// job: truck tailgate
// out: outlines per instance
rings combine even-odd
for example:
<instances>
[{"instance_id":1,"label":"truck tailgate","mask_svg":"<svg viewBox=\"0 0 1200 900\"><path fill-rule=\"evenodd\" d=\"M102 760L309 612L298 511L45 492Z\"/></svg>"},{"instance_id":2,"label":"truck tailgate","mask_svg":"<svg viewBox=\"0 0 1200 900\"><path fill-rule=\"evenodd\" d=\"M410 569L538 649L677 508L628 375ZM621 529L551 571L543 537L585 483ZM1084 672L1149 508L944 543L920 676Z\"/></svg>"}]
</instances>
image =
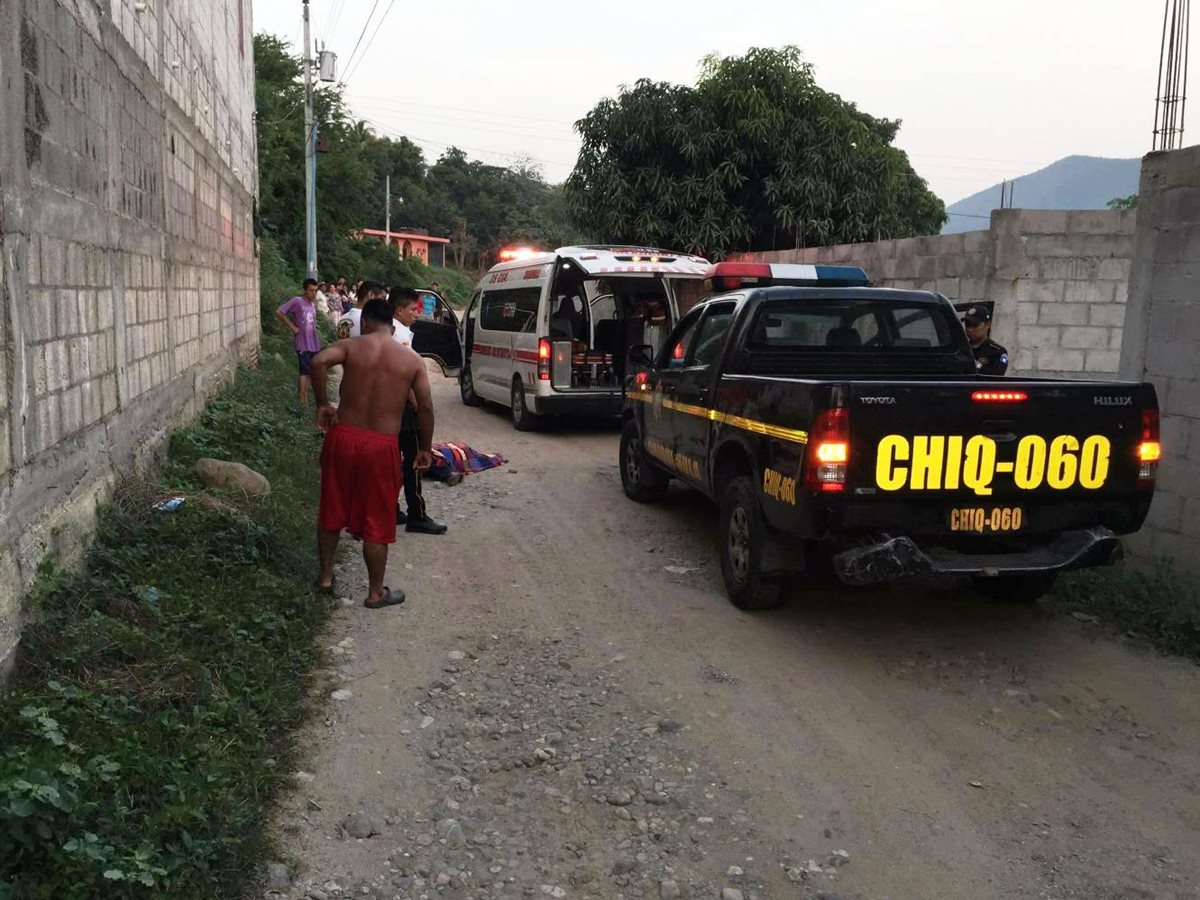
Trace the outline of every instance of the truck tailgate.
<instances>
[{"instance_id":1,"label":"truck tailgate","mask_svg":"<svg viewBox=\"0 0 1200 900\"><path fill-rule=\"evenodd\" d=\"M1034 535L1102 525L1120 534L1139 528L1148 508L1153 480L1139 477L1143 463L1138 451L1149 427L1157 441L1157 400L1152 386L1124 383L965 379L958 382L851 382L848 387L851 450L840 523L841 528L887 529L915 535Z\"/></svg>"}]
</instances>

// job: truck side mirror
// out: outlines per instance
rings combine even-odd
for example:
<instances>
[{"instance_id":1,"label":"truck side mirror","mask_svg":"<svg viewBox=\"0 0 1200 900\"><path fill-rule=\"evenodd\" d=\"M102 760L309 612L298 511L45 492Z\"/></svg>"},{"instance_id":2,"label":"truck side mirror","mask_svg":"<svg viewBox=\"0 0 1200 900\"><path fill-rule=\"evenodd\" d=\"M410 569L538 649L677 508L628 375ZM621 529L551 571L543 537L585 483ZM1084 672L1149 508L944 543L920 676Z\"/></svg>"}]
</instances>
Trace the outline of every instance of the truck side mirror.
<instances>
[{"instance_id":1,"label":"truck side mirror","mask_svg":"<svg viewBox=\"0 0 1200 900\"><path fill-rule=\"evenodd\" d=\"M635 366L640 366L649 368L653 366L653 346L646 344L630 346L627 356L628 363Z\"/></svg>"}]
</instances>

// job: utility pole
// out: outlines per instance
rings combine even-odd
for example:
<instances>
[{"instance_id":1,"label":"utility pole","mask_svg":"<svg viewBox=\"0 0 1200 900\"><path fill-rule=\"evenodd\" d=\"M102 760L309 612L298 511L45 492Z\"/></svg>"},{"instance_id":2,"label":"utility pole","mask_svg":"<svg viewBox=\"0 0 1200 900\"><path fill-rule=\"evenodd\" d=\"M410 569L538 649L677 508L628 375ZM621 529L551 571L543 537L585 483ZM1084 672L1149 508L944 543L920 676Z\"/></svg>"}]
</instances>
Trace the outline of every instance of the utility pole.
<instances>
[{"instance_id":1,"label":"utility pole","mask_svg":"<svg viewBox=\"0 0 1200 900\"><path fill-rule=\"evenodd\" d=\"M391 236L390 221L391 216L390 213L391 202L390 193L390 173L385 176L385 243L389 250L391 249L390 234Z\"/></svg>"},{"instance_id":2,"label":"utility pole","mask_svg":"<svg viewBox=\"0 0 1200 900\"><path fill-rule=\"evenodd\" d=\"M303 0L303 23L305 94L305 185L307 278L317 278L316 203L316 124L314 120L312 70L313 66L309 19L309 0Z\"/></svg>"}]
</instances>

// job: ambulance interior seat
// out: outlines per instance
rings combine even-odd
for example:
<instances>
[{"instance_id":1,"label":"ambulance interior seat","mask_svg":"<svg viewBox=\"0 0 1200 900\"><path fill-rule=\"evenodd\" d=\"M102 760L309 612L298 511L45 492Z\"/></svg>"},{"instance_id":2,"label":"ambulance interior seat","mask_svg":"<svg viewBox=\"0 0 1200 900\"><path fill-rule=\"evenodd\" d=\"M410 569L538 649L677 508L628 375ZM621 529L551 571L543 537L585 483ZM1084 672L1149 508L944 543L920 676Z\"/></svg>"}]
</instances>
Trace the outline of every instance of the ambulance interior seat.
<instances>
[{"instance_id":1,"label":"ambulance interior seat","mask_svg":"<svg viewBox=\"0 0 1200 900\"><path fill-rule=\"evenodd\" d=\"M575 308L575 298L571 296L560 296L557 309L551 319L551 326L552 336L573 340L577 340L586 329L583 314Z\"/></svg>"},{"instance_id":2,"label":"ambulance interior seat","mask_svg":"<svg viewBox=\"0 0 1200 900\"><path fill-rule=\"evenodd\" d=\"M826 337L826 346L840 348L854 348L862 346L862 339L860 334L854 327L838 327L830 329Z\"/></svg>"},{"instance_id":3,"label":"ambulance interior seat","mask_svg":"<svg viewBox=\"0 0 1200 900\"><path fill-rule=\"evenodd\" d=\"M614 358L619 355L619 350L621 343L621 327L623 323L617 319L601 319L596 322L594 328L594 349L601 352L614 354Z\"/></svg>"},{"instance_id":4,"label":"ambulance interior seat","mask_svg":"<svg viewBox=\"0 0 1200 900\"><path fill-rule=\"evenodd\" d=\"M551 338L557 340L574 340L574 327L572 318L556 315L551 320L550 328L551 332Z\"/></svg>"}]
</instances>

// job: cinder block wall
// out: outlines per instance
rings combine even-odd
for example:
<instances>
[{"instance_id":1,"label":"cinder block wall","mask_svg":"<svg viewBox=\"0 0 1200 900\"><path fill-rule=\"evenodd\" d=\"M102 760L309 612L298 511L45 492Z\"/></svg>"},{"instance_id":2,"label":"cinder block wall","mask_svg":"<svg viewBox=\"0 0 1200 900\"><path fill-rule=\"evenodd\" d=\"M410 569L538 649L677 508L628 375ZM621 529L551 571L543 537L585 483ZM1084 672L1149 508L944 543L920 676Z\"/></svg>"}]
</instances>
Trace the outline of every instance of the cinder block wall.
<instances>
[{"instance_id":1,"label":"cinder block wall","mask_svg":"<svg viewBox=\"0 0 1200 900\"><path fill-rule=\"evenodd\" d=\"M861 265L875 284L905 289L938 290L954 302L991 301L996 305L993 335L1010 353L1009 375L1088 377L1115 377L1118 369L1136 220L1134 212L1082 211L995 210L986 231L794 250L743 254L738 258L762 261Z\"/></svg>"},{"instance_id":2,"label":"cinder block wall","mask_svg":"<svg viewBox=\"0 0 1200 900\"><path fill-rule=\"evenodd\" d=\"M873 282L888 287L916 290L937 290L956 301L982 301L987 299L992 256L990 234L986 230L963 233L781 251L758 252L740 255L739 259L784 263L857 265L864 268Z\"/></svg>"},{"instance_id":3,"label":"cinder block wall","mask_svg":"<svg viewBox=\"0 0 1200 900\"><path fill-rule=\"evenodd\" d=\"M1169 557L1182 569L1200 574L1200 146L1147 156L1143 161L1138 203L1138 225L1120 365L1121 378L1154 382L1158 393L1164 453L1157 488L1146 527L1126 543L1134 553L1145 558Z\"/></svg>"},{"instance_id":4,"label":"cinder block wall","mask_svg":"<svg viewBox=\"0 0 1200 900\"><path fill-rule=\"evenodd\" d=\"M1081 377L1115 377L1118 370L1136 220L1134 211L1082 211L1000 210L992 218L993 260L989 298L997 303L993 337L1010 349L1011 374Z\"/></svg>"},{"instance_id":5,"label":"cinder block wall","mask_svg":"<svg viewBox=\"0 0 1200 900\"><path fill-rule=\"evenodd\" d=\"M238 358L252 358L258 343L257 267L252 222L255 185L254 89L250 0L5 0L0 35L0 668L10 654L19 631L19 597L47 555L69 564L79 557L100 503L115 476L132 471L229 376Z\"/></svg>"}]
</instances>

